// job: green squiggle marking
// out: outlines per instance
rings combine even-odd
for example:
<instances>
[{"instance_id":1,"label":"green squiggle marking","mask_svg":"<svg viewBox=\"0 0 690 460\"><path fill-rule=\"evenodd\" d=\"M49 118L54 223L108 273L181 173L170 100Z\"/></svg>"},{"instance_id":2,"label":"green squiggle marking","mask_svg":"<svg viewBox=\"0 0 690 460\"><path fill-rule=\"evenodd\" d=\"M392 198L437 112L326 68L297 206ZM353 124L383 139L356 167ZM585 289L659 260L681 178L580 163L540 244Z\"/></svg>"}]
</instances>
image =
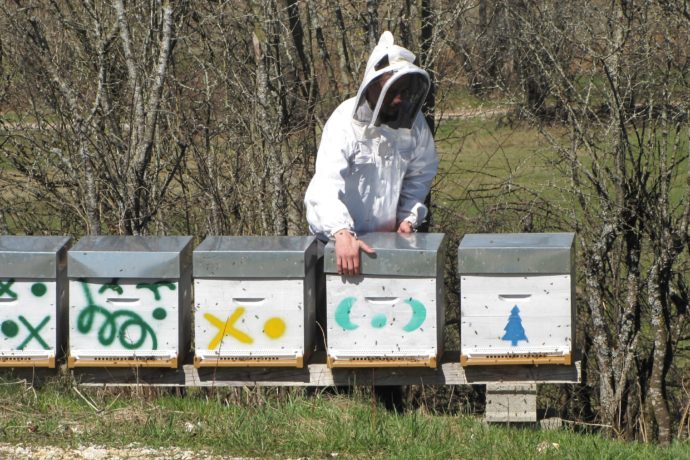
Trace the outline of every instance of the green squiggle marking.
<instances>
[{"instance_id":1,"label":"green squiggle marking","mask_svg":"<svg viewBox=\"0 0 690 460\"><path fill-rule=\"evenodd\" d=\"M136 313L126 310L120 310L112 312L99 305L95 304L87 283L82 282L82 286L88 304L80 313L77 319L77 329L84 334L89 333L94 325L95 317L99 314L103 316L104 320L98 330L98 339L101 344L105 346L111 345L117 338L122 346L127 349L136 349L143 345L149 335L151 336L153 350L157 349L157 338L155 333L151 326ZM138 328L138 338L134 341L127 340L130 336L129 331L132 328ZM118 319L126 319L118 327Z\"/></svg>"},{"instance_id":2,"label":"green squiggle marking","mask_svg":"<svg viewBox=\"0 0 690 460\"><path fill-rule=\"evenodd\" d=\"M409 332L413 331L419 328L424 322L426 318L426 309L424 305L420 301L410 298L404 301L406 303L412 308L412 317L408 324L403 327L403 331Z\"/></svg>"},{"instance_id":3,"label":"green squiggle marking","mask_svg":"<svg viewBox=\"0 0 690 460\"><path fill-rule=\"evenodd\" d=\"M161 296L159 291L161 287L166 287L174 291L176 287L174 283L167 281L158 281L154 283L140 283L136 285L136 289L148 289L152 291L154 296L154 300L160 300Z\"/></svg>"},{"instance_id":4,"label":"green squiggle marking","mask_svg":"<svg viewBox=\"0 0 690 460\"><path fill-rule=\"evenodd\" d=\"M110 283L106 283L102 285L98 292L101 294L105 292L105 291L109 289L114 291L120 295L122 295L123 291L122 287L118 284L118 279L113 279Z\"/></svg>"},{"instance_id":5,"label":"green squiggle marking","mask_svg":"<svg viewBox=\"0 0 690 460\"><path fill-rule=\"evenodd\" d=\"M347 297L340 302L337 307L335 313L335 320L337 324L341 327L346 330L356 330L359 326L351 322L350 316L352 308L356 300L356 297Z\"/></svg>"}]
</instances>

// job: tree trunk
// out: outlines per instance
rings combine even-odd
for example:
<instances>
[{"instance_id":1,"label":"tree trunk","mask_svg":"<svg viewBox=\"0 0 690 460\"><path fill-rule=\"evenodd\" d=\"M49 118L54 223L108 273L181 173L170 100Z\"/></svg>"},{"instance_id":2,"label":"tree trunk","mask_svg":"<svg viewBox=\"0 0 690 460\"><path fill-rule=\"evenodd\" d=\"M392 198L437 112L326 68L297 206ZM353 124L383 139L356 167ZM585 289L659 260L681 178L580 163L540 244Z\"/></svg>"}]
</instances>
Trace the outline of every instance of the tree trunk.
<instances>
[{"instance_id":1,"label":"tree trunk","mask_svg":"<svg viewBox=\"0 0 690 460\"><path fill-rule=\"evenodd\" d=\"M369 48L372 49L375 47L378 42L380 36L378 22L378 0L367 0L366 3L367 12L366 17L366 23L365 25L367 33L367 39L369 44Z\"/></svg>"}]
</instances>

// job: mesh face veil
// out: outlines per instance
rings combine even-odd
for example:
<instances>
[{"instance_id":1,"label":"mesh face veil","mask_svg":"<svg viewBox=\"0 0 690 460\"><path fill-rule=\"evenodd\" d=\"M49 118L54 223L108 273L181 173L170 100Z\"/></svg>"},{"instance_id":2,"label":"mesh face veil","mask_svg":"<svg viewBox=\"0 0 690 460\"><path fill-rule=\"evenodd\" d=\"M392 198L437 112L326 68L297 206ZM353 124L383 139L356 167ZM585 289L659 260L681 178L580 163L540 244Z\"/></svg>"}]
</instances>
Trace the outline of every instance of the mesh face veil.
<instances>
[{"instance_id":1,"label":"mesh face veil","mask_svg":"<svg viewBox=\"0 0 690 460\"><path fill-rule=\"evenodd\" d=\"M414 64L415 56L408 50L394 44L393 38L390 32L385 32L372 52L366 67L364 80L359 89L353 117L357 121L368 125L377 127L383 124L395 129L400 128L410 129L421 108L430 87L430 81L428 73Z\"/></svg>"}]
</instances>

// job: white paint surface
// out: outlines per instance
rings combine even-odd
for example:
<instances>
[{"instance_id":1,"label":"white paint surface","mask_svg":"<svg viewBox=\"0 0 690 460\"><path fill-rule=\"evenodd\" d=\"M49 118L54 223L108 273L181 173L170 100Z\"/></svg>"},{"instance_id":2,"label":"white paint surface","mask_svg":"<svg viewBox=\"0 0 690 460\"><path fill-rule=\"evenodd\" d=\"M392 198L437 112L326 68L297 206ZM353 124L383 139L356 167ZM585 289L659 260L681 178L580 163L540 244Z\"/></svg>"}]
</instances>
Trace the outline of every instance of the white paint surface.
<instances>
[{"instance_id":1,"label":"white paint surface","mask_svg":"<svg viewBox=\"0 0 690 460\"><path fill-rule=\"evenodd\" d=\"M305 321L313 320L305 310L304 299L304 281L300 279L293 280L255 279L195 279L195 297L194 306L195 328L195 352L197 356L278 357L290 357L303 356L305 352ZM216 321L221 321L224 328L227 323L224 335ZM230 324L229 320L235 314L235 320Z\"/></svg>"},{"instance_id":2,"label":"white paint surface","mask_svg":"<svg viewBox=\"0 0 690 460\"><path fill-rule=\"evenodd\" d=\"M124 279L117 282L117 287L109 286L110 280L98 279L89 279L85 281L70 280L69 285L70 296L69 300L70 354L74 356L103 356L126 357L147 355L177 357L179 349L179 284L175 281L166 282L158 287L158 300L153 290L143 287L140 283L155 285L160 280L138 279ZM133 346L140 342L139 346Z\"/></svg>"},{"instance_id":3,"label":"white paint surface","mask_svg":"<svg viewBox=\"0 0 690 460\"><path fill-rule=\"evenodd\" d=\"M40 279L18 279L14 280L2 279L3 293L0 297L0 356L21 356L54 357L56 353L58 322L56 304L56 281Z\"/></svg>"},{"instance_id":4,"label":"white paint surface","mask_svg":"<svg viewBox=\"0 0 690 460\"><path fill-rule=\"evenodd\" d=\"M439 347L437 329L443 326L437 323L436 278L348 277L327 274L327 311L328 333L328 354L337 358L358 357L401 357L436 356ZM419 302L424 306L425 314L424 321L418 326L409 331L403 330L407 326L413 327L413 309L410 304L410 300ZM348 299L352 299L350 313L345 316L351 324L343 327L342 315L339 325L338 311Z\"/></svg>"},{"instance_id":5,"label":"white paint surface","mask_svg":"<svg viewBox=\"0 0 690 460\"><path fill-rule=\"evenodd\" d=\"M490 354L535 353L562 354L571 352L572 318L571 279L569 275L551 275L505 276L496 275L492 276L461 276L461 353L466 356ZM521 326L527 340L504 340L511 321L513 325L513 333ZM511 311L517 306L517 320Z\"/></svg>"}]
</instances>

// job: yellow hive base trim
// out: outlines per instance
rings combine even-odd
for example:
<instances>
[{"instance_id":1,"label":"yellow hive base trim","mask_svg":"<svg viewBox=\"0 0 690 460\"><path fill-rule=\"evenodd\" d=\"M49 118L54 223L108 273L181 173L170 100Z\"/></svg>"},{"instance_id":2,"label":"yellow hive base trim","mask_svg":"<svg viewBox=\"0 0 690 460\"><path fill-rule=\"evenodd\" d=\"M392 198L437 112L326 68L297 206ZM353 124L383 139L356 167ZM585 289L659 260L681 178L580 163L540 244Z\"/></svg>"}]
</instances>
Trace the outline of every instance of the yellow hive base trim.
<instances>
[{"instance_id":1,"label":"yellow hive base trim","mask_svg":"<svg viewBox=\"0 0 690 460\"><path fill-rule=\"evenodd\" d=\"M481 365L544 365L548 364L567 365L572 365L572 358L571 354L567 354L558 356L552 356L536 353L527 353L523 354L502 354L490 355L479 357L469 357L465 355L461 355L460 361L462 366Z\"/></svg>"},{"instance_id":2,"label":"yellow hive base trim","mask_svg":"<svg viewBox=\"0 0 690 460\"><path fill-rule=\"evenodd\" d=\"M327 358L327 364L328 368L367 368L390 367L422 367L437 368L437 360L436 356L424 357L363 357L335 358L329 355Z\"/></svg>"},{"instance_id":3,"label":"yellow hive base trim","mask_svg":"<svg viewBox=\"0 0 690 460\"><path fill-rule=\"evenodd\" d=\"M203 357L195 356L193 365L197 368L204 367L285 367L304 368L304 358L300 356L292 358L278 357L264 357L230 356L208 357Z\"/></svg>"},{"instance_id":4,"label":"yellow hive base trim","mask_svg":"<svg viewBox=\"0 0 690 460\"><path fill-rule=\"evenodd\" d=\"M84 367L136 367L159 368L178 368L177 358L164 358L130 357L117 357L111 356L80 358L70 356L67 363L69 368Z\"/></svg>"},{"instance_id":5,"label":"yellow hive base trim","mask_svg":"<svg viewBox=\"0 0 690 460\"><path fill-rule=\"evenodd\" d=\"M36 367L51 368L55 368L55 357L44 357L38 358L18 356L0 356L0 367L31 368Z\"/></svg>"}]
</instances>

